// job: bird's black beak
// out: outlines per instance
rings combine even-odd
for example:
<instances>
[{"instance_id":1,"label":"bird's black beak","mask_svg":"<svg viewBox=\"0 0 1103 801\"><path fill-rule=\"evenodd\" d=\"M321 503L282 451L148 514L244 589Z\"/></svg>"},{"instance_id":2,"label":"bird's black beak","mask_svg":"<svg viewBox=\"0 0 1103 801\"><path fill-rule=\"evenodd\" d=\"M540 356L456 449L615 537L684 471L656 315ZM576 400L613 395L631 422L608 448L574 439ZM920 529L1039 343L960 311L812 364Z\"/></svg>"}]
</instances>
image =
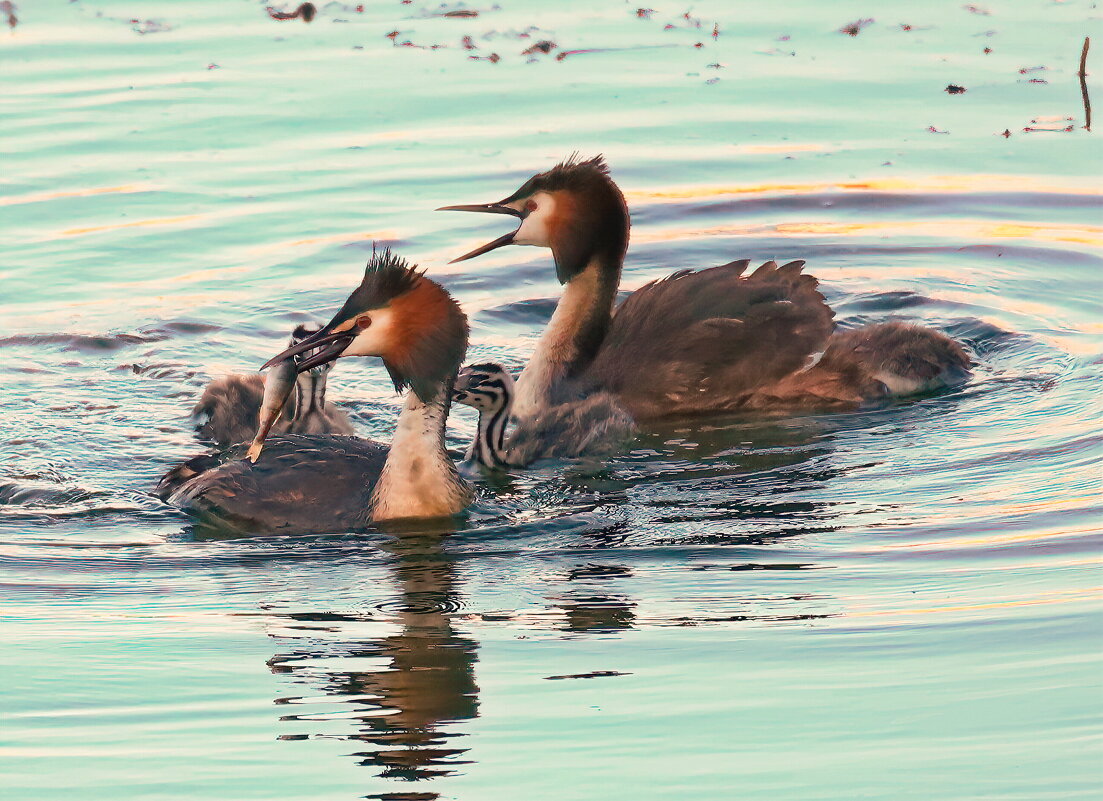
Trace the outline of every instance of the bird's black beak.
<instances>
[{"instance_id":1,"label":"bird's black beak","mask_svg":"<svg viewBox=\"0 0 1103 801\"><path fill-rule=\"evenodd\" d=\"M320 349L316 352L296 364L297 373L301 373L315 367L332 361L339 357L356 336L356 332L345 330L334 332L328 325L294 346L288 348L266 362L260 369L265 369L275 364L286 360L306 351Z\"/></svg>"},{"instance_id":2,"label":"bird's black beak","mask_svg":"<svg viewBox=\"0 0 1103 801\"><path fill-rule=\"evenodd\" d=\"M507 205L503 202L498 203L459 205L440 207L437 211L445 210L488 213L493 214L502 214L524 219L524 213ZM451 261L450 263L457 263L483 254L513 242L516 232L514 231L500 237L465 254Z\"/></svg>"}]
</instances>

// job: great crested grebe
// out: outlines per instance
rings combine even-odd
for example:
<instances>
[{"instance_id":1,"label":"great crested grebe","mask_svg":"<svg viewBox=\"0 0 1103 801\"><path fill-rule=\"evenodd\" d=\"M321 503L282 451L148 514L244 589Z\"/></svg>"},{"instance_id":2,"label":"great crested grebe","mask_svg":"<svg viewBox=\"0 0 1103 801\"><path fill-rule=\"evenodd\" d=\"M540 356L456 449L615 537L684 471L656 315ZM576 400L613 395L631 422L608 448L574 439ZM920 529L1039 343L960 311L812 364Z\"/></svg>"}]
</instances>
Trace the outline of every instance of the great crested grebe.
<instances>
[{"instance_id":1,"label":"great crested grebe","mask_svg":"<svg viewBox=\"0 0 1103 801\"><path fill-rule=\"evenodd\" d=\"M260 373L246 375L234 374L217 379L209 384L191 412L199 439L212 441L222 447L250 440L257 429L266 380ZM300 373L282 414L272 427L272 432L315 434L327 433L350 435L355 432L345 412L326 402L327 373L332 369L332 363L326 363ZM319 331L299 325L293 331L288 345L293 347Z\"/></svg>"},{"instance_id":2,"label":"great crested grebe","mask_svg":"<svg viewBox=\"0 0 1103 801\"><path fill-rule=\"evenodd\" d=\"M546 408L540 416L538 423L527 430L527 436L511 436L507 442L505 432L510 419L516 384L504 366L496 362L467 365L458 374L452 397L455 402L475 408L479 413L477 433L465 455L465 461L491 469L523 466L539 458L576 456L584 453L592 455L612 451L629 439L635 431L635 423L607 392L595 392L572 402L565 402Z\"/></svg>"},{"instance_id":3,"label":"great crested grebe","mask_svg":"<svg viewBox=\"0 0 1103 801\"><path fill-rule=\"evenodd\" d=\"M165 474L156 490L160 497L225 526L253 531L333 532L365 528L370 524L394 519L445 517L460 513L472 499L472 489L459 475L446 450L443 439L452 385L467 347L468 327L464 313L444 289L386 250L371 257L362 282L331 321L318 332L272 358L265 368L312 349L319 351L295 365L300 373L343 356L381 356L397 390L410 388L390 447L370 440L334 435L278 435L268 440L256 464L244 459L246 445L191 459Z\"/></svg>"},{"instance_id":4,"label":"great crested grebe","mask_svg":"<svg viewBox=\"0 0 1103 801\"><path fill-rule=\"evenodd\" d=\"M454 260L459 262L509 244L550 247L564 292L531 360L518 378L512 413L519 426L509 441L532 440L546 411L597 393L606 394L635 421L743 410L807 407L852 408L868 400L927 390L964 379L971 363L960 346L940 332L895 321L850 331L834 332L833 313L817 289L817 279L801 272L804 262L765 263L745 277L747 259L700 271L682 270L633 292L614 312L613 308L628 243L630 222L625 200L600 156L583 161L572 158L528 180L515 193L496 203L450 206L440 209L511 215L520 219L519 228Z\"/></svg>"}]
</instances>

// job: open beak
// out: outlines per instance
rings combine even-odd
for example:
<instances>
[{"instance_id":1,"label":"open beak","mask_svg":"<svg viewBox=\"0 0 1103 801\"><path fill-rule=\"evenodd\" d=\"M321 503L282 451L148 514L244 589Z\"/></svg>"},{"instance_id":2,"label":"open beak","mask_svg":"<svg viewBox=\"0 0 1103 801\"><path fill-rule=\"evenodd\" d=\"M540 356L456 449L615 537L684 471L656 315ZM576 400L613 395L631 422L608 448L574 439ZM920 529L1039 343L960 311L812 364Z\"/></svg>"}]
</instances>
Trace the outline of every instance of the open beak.
<instances>
[{"instance_id":1,"label":"open beak","mask_svg":"<svg viewBox=\"0 0 1103 801\"><path fill-rule=\"evenodd\" d=\"M262 370L306 351L320 349L318 352L298 362L296 366L297 373L301 373L315 367L332 361L339 357L357 335L350 331L331 332L327 326L313 335L293 346L288 348L266 362L260 369Z\"/></svg>"},{"instance_id":2,"label":"open beak","mask_svg":"<svg viewBox=\"0 0 1103 801\"><path fill-rule=\"evenodd\" d=\"M500 203L460 205L447 206L436 209L438 211L445 210L502 214L524 219L524 215L521 211L499 202ZM457 258L453 259L450 263L457 263L483 254L513 242L516 230L500 237Z\"/></svg>"}]
</instances>

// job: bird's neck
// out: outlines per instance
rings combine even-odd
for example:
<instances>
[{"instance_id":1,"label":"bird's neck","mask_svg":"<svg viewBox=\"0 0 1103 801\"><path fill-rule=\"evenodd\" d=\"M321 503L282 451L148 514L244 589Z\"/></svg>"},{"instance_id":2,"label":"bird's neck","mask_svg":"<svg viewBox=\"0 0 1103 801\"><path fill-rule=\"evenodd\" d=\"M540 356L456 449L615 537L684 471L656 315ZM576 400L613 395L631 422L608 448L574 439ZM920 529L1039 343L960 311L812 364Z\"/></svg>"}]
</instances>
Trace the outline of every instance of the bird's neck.
<instances>
[{"instance_id":1,"label":"bird's neck","mask_svg":"<svg viewBox=\"0 0 1103 801\"><path fill-rule=\"evenodd\" d=\"M511 411L512 399L507 396L504 404L497 410L480 412L478 422L478 431L466 453L465 460L490 468L502 468L508 466L505 444L505 432Z\"/></svg>"},{"instance_id":2,"label":"bird's neck","mask_svg":"<svg viewBox=\"0 0 1103 801\"><path fill-rule=\"evenodd\" d=\"M296 381L295 390L296 394L293 421L302 421L312 414L325 411L325 401L326 377L325 373L316 373L311 370L299 375Z\"/></svg>"},{"instance_id":3,"label":"bird's neck","mask_svg":"<svg viewBox=\"0 0 1103 801\"><path fill-rule=\"evenodd\" d=\"M603 343L609 327L623 263L623 255L611 251L596 254L588 261L586 267L570 279L548 325L540 339L533 355L518 379L513 414L521 420L539 415L540 410L563 400L558 394L567 382L581 373L592 361Z\"/></svg>"},{"instance_id":4,"label":"bird's neck","mask_svg":"<svg viewBox=\"0 0 1103 801\"><path fill-rule=\"evenodd\" d=\"M373 491L373 521L419 517L446 517L459 513L469 502L472 490L460 477L445 448L444 435L452 381L450 380L439 387L432 400L424 402L411 390L398 419L392 444L383 469Z\"/></svg>"}]
</instances>

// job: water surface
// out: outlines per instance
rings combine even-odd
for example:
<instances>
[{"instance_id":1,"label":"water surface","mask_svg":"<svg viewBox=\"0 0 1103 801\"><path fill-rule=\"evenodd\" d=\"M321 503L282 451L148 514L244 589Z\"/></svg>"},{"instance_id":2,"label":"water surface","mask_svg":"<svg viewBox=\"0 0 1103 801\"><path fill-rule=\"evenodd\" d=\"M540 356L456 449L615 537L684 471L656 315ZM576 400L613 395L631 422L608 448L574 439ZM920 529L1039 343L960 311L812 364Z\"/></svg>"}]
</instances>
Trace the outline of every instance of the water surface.
<instances>
[{"instance_id":1,"label":"water surface","mask_svg":"<svg viewBox=\"0 0 1103 801\"><path fill-rule=\"evenodd\" d=\"M272 21L258 2L54 2L20 3L18 25L0 36L3 131L0 406L0 607L3 613L3 797L279 799L1051 799L1097 798L1102 788L1099 537L1101 217L1098 135L1085 131L1077 68L1084 35L1100 37L1099 10L1087 0L901 4L701 2L638 14L635 4L572 2L439 7L418 3L322 4L313 23ZM148 493L164 469L197 450L186 416L206 380L262 363L298 321L327 319L356 281L375 240L424 265L460 299L473 323L471 358L523 364L560 293L547 252L515 247L451 267L447 260L505 230L503 220L431 213L440 204L496 200L574 150L606 155L629 200L635 226L623 286L740 258L807 259L844 326L900 317L934 326L963 341L979 366L970 384L950 392L855 413L731 419L645 431L626 454L606 462L550 463L480 487L480 501L457 530L224 540L204 537ZM331 395L365 435L389 439L398 406L381 367L345 360L331 375ZM452 417L449 443L464 445L475 423L465 408ZM838 28L875 16L852 37Z\"/></svg>"}]
</instances>

